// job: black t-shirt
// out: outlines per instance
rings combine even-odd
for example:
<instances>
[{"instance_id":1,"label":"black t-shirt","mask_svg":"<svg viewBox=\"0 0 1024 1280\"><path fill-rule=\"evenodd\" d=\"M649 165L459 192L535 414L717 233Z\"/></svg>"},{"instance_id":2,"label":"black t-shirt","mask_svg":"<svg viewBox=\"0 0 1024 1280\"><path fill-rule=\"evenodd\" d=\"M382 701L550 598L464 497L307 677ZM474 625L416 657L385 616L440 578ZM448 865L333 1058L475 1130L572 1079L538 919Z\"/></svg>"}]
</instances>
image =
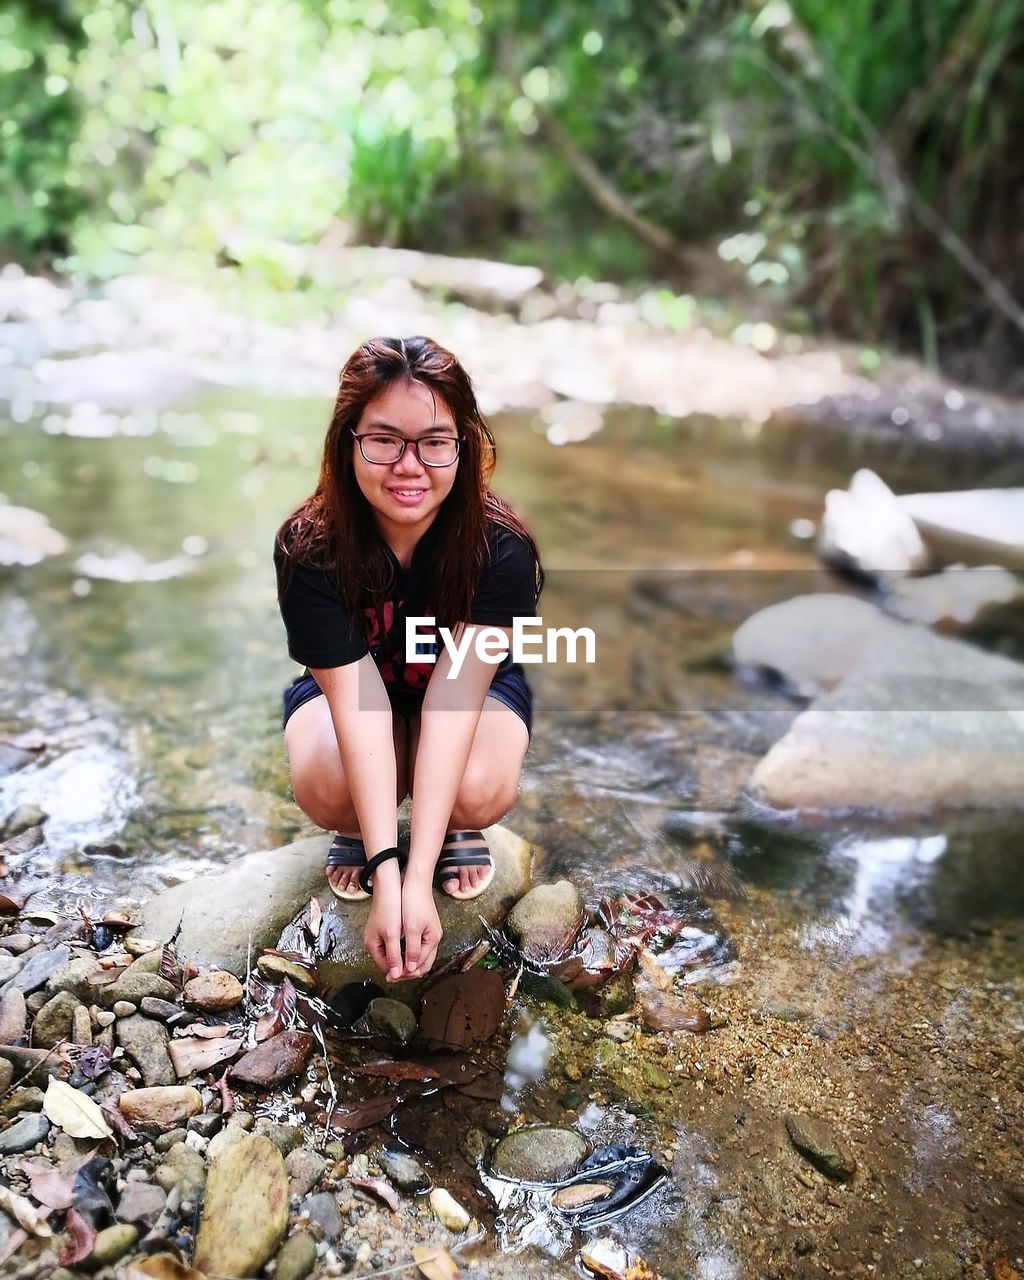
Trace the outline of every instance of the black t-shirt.
<instances>
[{"instance_id":1,"label":"black t-shirt","mask_svg":"<svg viewBox=\"0 0 1024 1280\"><path fill-rule=\"evenodd\" d=\"M405 618L430 614L426 599L433 547L432 526L416 545L409 570L397 569L395 593L383 606L383 631L375 609L364 610L362 618L355 618L343 602L330 572L287 559L276 543L274 553L280 611L285 624L290 657L308 668L328 668L347 665L371 653L389 692L422 695L434 669L434 663L405 663ZM534 557L526 540L493 520L486 529L489 549L467 622L506 627L517 617L535 617L537 600ZM496 675L512 667L509 655L496 669Z\"/></svg>"}]
</instances>

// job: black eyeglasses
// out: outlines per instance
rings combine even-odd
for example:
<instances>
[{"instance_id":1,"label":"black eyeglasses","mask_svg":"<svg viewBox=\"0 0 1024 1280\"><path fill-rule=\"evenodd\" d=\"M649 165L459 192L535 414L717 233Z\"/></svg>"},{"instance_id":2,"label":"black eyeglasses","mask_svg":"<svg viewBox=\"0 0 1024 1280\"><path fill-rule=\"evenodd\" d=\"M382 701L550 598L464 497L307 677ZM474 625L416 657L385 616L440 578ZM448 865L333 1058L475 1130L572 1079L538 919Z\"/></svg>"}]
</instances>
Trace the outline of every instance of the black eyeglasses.
<instances>
[{"instance_id":1,"label":"black eyeglasses","mask_svg":"<svg viewBox=\"0 0 1024 1280\"><path fill-rule=\"evenodd\" d=\"M350 434L357 440L362 457L368 463L382 465L393 465L403 457L407 446L413 448L420 463L426 467L443 467L452 465L458 456L462 438L448 435L428 435L415 440L396 434L373 432L359 434L353 429Z\"/></svg>"}]
</instances>

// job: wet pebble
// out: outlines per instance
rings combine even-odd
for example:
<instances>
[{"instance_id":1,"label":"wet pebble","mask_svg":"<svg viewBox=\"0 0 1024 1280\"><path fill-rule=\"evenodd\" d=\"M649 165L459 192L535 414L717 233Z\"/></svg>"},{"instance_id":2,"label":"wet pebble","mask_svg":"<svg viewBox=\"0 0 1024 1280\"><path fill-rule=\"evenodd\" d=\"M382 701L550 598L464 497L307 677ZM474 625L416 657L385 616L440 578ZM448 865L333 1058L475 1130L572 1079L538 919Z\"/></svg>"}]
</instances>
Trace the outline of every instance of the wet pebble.
<instances>
[{"instance_id":1,"label":"wet pebble","mask_svg":"<svg viewBox=\"0 0 1024 1280\"><path fill-rule=\"evenodd\" d=\"M174 1186L178 1188L183 1201L187 1200L196 1201L202 1193L206 1179L206 1165L201 1155L183 1141L172 1146L157 1169L155 1175L156 1181L166 1191L170 1191Z\"/></svg>"},{"instance_id":2,"label":"wet pebble","mask_svg":"<svg viewBox=\"0 0 1024 1280\"><path fill-rule=\"evenodd\" d=\"M24 962L13 954L0 952L0 983L6 982L15 977L21 970Z\"/></svg>"},{"instance_id":3,"label":"wet pebble","mask_svg":"<svg viewBox=\"0 0 1024 1280\"><path fill-rule=\"evenodd\" d=\"M120 1096L118 1103L121 1112L131 1124L149 1125L165 1129L185 1121L202 1110L202 1100L198 1090L190 1086L176 1085L175 1086L146 1088L127 1091Z\"/></svg>"},{"instance_id":4,"label":"wet pebble","mask_svg":"<svg viewBox=\"0 0 1024 1280\"><path fill-rule=\"evenodd\" d=\"M113 1264L123 1257L136 1243L139 1233L135 1226L127 1223L118 1223L99 1231L95 1239L91 1260L100 1266Z\"/></svg>"},{"instance_id":5,"label":"wet pebble","mask_svg":"<svg viewBox=\"0 0 1024 1280\"><path fill-rule=\"evenodd\" d=\"M37 939L30 934L24 933L8 934L3 940L3 948L7 951L16 955L20 955L34 945Z\"/></svg>"},{"instance_id":6,"label":"wet pebble","mask_svg":"<svg viewBox=\"0 0 1024 1280\"><path fill-rule=\"evenodd\" d=\"M0 1154L9 1155L22 1153L31 1149L46 1138L50 1131L51 1126L49 1120L41 1114L30 1114L16 1122L0 1134Z\"/></svg>"},{"instance_id":7,"label":"wet pebble","mask_svg":"<svg viewBox=\"0 0 1024 1280\"><path fill-rule=\"evenodd\" d=\"M377 1163L390 1182L399 1190L407 1194L413 1194L427 1190L431 1185L431 1179L417 1160L405 1153L384 1150L377 1155Z\"/></svg>"},{"instance_id":8,"label":"wet pebble","mask_svg":"<svg viewBox=\"0 0 1024 1280\"><path fill-rule=\"evenodd\" d=\"M387 998L378 998L371 1001L363 1017L357 1025L360 1029L364 1028L372 1034L378 1034L399 1045L406 1045L415 1034L417 1029L416 1016L411 1008L399 1001Z\"/></svg>"},{"instance_id":9,"label":"wet pebble","mask_svg":"<svg viewBox=\"0 0 1024 1280\"><path fill-rule=\"evenodd\" d=\"M430 1193L429 1200L430 1206L436 1218L447 1228L453 1232L462 1232L469 1224L471 1219L469 1214L451 1195L445 1188L434 1188Z\"/></svg>"},{"instance_id":10,"label":"wet pebble","mask_svg":"<svg viewBox=\"0 0 1024 1280\"><path fill-rule=\"evenodd\" d=\"M852 1177L856 1170L856 1160L841 1145L830 1126L815 1117L791 1115L786 1117L786 1127L791 1140L796 1149L817 1168L827 1176L838 1181L845 1181Z\"/></svg>"},{"instance_id":11,"label":"wet pebble","mask_svg":"<svg viewBox=\"0 0 1024 1280\"><path fill-rule=\"evenodd\" d=\"M135 1063L146 1086L168 1086L176 1083L177 1077L167 1050L168 1031L162 1023L137 1014L120 1019L116 1027L116 1038L128 1057Z\"/></svg>"},{"instance_id":12,"label":"wet pebble","mask_svg":"<svg viewBox=\"0 0 1024 1280\"><path fill-rule=\"evenodd\" d=\"M309 1059L315 1043L313 1037L307 1033L296 1030L285 1030L258 1045L238 1061L229 1071L230 1079L242 1083L267 1087L278 1083L295 1075L304 1068Z\"/></svg>"},{"instance_id":13,"label":"wet pebble","mask_svg":"<svg viewBox=\"0 0 1024 1280\"><path fill-rule=\"evenodd\" d=\"M306 1197L300 1205L300 1215L306 1217L311 1225L318 1228L325 1240L333 1242L342 1232L345 1225L340 1214L335 1196L327 1191Z\"/></svg>"},{"instance_id":14,"label":"wet pebble","mask_svg":"<svg viewBox=\"0 0 1024 1280\"><path fill-rule=\"evenodd\" d=\"M218 1012L229 1010L240 1004L244 996L242 985L234 975L225 971L212 971L198 975L185 984L183 997L186 1004L205 1011Z\"/></svg>"},{"instance_id":15,"label":"wet pebble","mask_svg":"<svg viewBox=\"0 0 1024 1280\"><path fill-rule=\"evenodd\" d=\"M287 977L297 989L306 992L314 992L316 985L316 973L309 968L281 956L265 954L258 958L257 967L260 976L272 982L278 983Z\"/></svg>"},{"instance_id":16,"label":"wet pebble","mask_svg":"<svg viewBox=\"0 0 1024 1280\"><path fill-rule=\"evenodd\" d=\"M141 1012L148 1016L165 1022L178 1017L183 1012L180 1006L174 1002L150 996L144 996L140 1003Z\"/></svg>"},{"instance_id":17,"label":"wet pebble","mask_svg":"<svg viewBox=\"0 0 1024 1280\"><path fill-rule=\"evenodd\" d=\"M260 1118L256 1123L256 1132L266 1137L276 1146L283 1156L287 1156L302 1145L303 1139L301 1130L296 1126L283 1123L277 1123L265 1118Z\"/></svg>"},{"instance_id":18,"label":"wet pebble","mask_svg":"<svg viewBox=\"0 0 1024 1280\"><path fill-rule=\"evenodd\" d=\"M116 1018L123 1018L132 1016L138 1012L138 1006L130 1001L124 1000L118 1000L113 1004L112 1011Z\"/></svg>"},{"instance_id":19,"label":"wet pebble","mask_svg":"<svg viewBox=\"0 0 1024 1280\"><path fill-rule=\"evenodd\" d=\"M24 803L19 805L7 820L3 829L3 839L8 840L20 835L34 827L40 826L47 820L48 815L36 805L29 803Z\"/></svg>"},{"instance_id":20,"label":"wet pebble","mask_svg":"<svg viewBox=\"0 0 1024 1280\"><path fill-rule=\"evenodd\" d=\"M275 1280L303 1280L312 1270L317 1258L317 1246L311 1235L307 1231L297 1230L285 1242L278 1253L274 1273Z\"/></svg>"},{"instance_id":21,"label":"wet pebble","mask_svg":"<svg viewBox=\"0 0 1024 1280\"><path fill-rule=\"evenodd\" d=\"M552 1126L539 1125L519 1129L507 1135L496 1144L489 1161L490 1168L496 1176L523 1181L556 1181L573 1173L590 1150L586 1142L576 1131Z\"/></svg>"}]
</instances>

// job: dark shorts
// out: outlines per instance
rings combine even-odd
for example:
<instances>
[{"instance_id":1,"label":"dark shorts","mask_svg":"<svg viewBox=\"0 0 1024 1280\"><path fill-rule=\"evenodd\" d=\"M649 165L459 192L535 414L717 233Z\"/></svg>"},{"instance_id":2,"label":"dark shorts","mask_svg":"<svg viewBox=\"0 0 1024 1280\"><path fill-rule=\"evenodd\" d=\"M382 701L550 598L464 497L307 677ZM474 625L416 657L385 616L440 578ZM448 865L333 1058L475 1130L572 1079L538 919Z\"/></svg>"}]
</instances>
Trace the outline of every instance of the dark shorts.
<instances>
[{"instance_id":1,"label":"dark shorts","mask_svg":"<svg viewBox=\"0 0 1024 1280\"><path fill-rule=\"evenodd\" d=\"M532 730L533 699L531 690L520 667L513 666L497 674L489 686L487 696L494 698L515 712L526 726L529 735ZM322 695L322 691L312 675L307 672L297 678L285 689L283 697L283 726L287 725L290 716L300 707L312 699ZM393 695L389 692L394 710L407 719L420 710L422 698L412 693L408 698Z\"/></svg>"}]
</instances>

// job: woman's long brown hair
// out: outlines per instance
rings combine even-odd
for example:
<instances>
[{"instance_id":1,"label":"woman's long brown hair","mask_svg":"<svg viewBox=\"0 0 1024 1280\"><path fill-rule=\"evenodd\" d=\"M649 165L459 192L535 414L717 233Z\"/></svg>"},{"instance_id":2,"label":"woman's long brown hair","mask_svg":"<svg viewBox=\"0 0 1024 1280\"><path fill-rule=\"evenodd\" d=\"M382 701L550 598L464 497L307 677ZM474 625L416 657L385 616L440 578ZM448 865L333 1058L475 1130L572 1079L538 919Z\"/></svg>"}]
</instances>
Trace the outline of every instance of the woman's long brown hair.
<instances>
[{"instance_id":1,"label":"woman's long brown hair","mask_svg":"<svg viewBox=\"0 0 1024 1280\"><path fill-rule=\"evenodd\" d=\"M429 338L420 336L403 339L377 338L360 345L345 364L325 441L316 491L291 514L278 531L278 545L290 561L322 567L331 574L348 609L359 619L367 608L379 610L395 589L397 561L377 528L372 509L359 488L354 469L352 435L367 404L401 379L424 384L450 411L462 441L454 485L439 508L430 532L437 535L427 604L438 624L450 627L467 618L488 552L486 529L491 521L508 528L526 541L534 556L538 594L544 579L536 543L514 510L488 488L496 460L495 438L481 415L469 376L454 355Z\"/></svg>"}]
</instances>

